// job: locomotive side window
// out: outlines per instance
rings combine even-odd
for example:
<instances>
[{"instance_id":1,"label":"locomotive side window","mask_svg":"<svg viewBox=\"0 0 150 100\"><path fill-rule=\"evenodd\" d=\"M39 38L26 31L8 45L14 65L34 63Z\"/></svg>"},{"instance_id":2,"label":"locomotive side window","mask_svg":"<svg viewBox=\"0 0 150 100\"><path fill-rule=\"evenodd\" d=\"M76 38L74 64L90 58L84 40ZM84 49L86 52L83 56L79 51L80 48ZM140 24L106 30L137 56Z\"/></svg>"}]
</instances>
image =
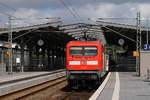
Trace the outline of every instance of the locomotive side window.
<instances>
[{"instance_id":1,"label":"locomotive side window","mask_svg":"<svg viewBox=\"0 0 150 100\"><path fill-rule=\"evenodd\" d=\"M97 48L95 47L84 47L84 55L87 56L96 56L97 54Z\"/></svg>"},{"instance_id":2,"label":"locomotive side window","mask_svg":"<svg viewBox=\"0 0 150 100\"><path fill-rule=\"evenodd\" d=\"M83 47L75 46L77 47L71 47L70 50L70 55L75 56L82 56L83 54Z\"/></svg>"},{"instance_id":3,"label":"locomotive side window","mask_svg":"<svg viewBox=\"0 0 150 100\"><path fill-rule=\"evenodd\" d=\"M94 46L87 46L89 47L85 46L80 47L82 46L77 46L75 47L71 47L70 50L70 55L75 56L96 56L97 54L97 48Z\"/></svg>"}]
</instances>

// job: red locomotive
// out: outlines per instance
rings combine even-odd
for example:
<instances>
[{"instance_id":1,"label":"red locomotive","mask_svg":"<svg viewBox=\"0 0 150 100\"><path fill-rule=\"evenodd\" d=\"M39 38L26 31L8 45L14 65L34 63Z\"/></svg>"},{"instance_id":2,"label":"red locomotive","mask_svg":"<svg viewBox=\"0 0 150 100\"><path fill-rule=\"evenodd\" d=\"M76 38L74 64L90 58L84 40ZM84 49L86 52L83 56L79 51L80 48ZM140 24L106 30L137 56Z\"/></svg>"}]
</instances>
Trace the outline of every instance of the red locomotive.
<instances>
[{"instance_id":1,"label":"red locomotive","mask_svg":"<svg viewBox=\"0 0 150 100\"><path fill-rule=\"evenodd\" d=\"M79 83L87 84L91 84L96 83L98 86L101 81L101 79L105 74L108 70L108 55L103 51L105 51L101 42L97 41L72 41L68 43L66 47L66 71L68 83L70 85L79 85Z\"/></svg>"}]
</instances>

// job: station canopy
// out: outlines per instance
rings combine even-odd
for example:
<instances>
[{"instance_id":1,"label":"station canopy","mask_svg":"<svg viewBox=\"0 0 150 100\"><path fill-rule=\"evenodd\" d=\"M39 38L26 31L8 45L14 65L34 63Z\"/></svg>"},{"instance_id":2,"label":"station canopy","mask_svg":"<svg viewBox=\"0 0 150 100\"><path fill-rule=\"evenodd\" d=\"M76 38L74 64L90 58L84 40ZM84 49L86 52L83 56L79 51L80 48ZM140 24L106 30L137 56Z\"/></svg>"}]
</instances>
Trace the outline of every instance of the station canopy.
<instances>
[{"instance_id":1,"label":"station canopy","mask_svg":"<svg viewBox=\"0 0 150 100\"><path fill-rule=\"evenodd\" d=\"M41 24L31 26L19 27L15 28L11 28L11 30L9 28L1 28L0 31L0 39L2 43L8 41L8 34L10 34L10 30L12 33L12 39L13 43L18 43L19 45L22 41L23 42L27 45L33 44L31 45L37 45L37 41L42 40L48 45L46 46L55 45L62 45L66 46L64 45L69 41L73 39L74 38L70 37L62 31L59 28L61 24L61 21L55 21L53 22L52 22Z\"/></svg>"},{"instance_id":2,"label":"station canopy","mask_svg":"<svg viewBox=\"0 0 150 100\"><path fill-rule=\"evenodd\" d=\"M93 40L98 38L99 33L104 33L101 35L104 35L105 39L103 37L104 36L99 36L103 38L101 38L101 41L106 42L110 45L118 45L119 47L120 43L118 42L122 41L124 43L124 47L127 47L129 51L135 51L136 49L136 42L137 30L137 26L135 25L122 24L109 22L99 21L98 20L95 24L83 23L74 23L76 24L63 25L61 28L61 30L63 30L74 38L77 39L81 38L79 37L84 37L85 33L89 38L89 39ZM142 40L142 45L146 43L146 33L150 31L148 27L141 26Z\"/></svg>"},{"instance_id":3,"label":"station canopy","mask_svg":"<svg viewBox=\"0 0 150 100\"><path fill-rule=\"evenodd\" d=\"M100 39L104 44L115 45L119 45L119 41L122 40L123 40L124 44L125 47L129 47L127 48L132 51L136 50L136 42L137 26L135 25L120 24L116 23L100 21L96 21L98 22L94 24L88 23L77 23L64 25L60 24L61 22L59 21L55 21L57 22L54 22L43 24L25 27L14 28L12 29L13 37L13 41L16 42L21 42L22 39L28 43L32 43L34 44L40 39L42 39L48 42L54 42L59 44L60 43L64 43L64 45L71 40L77 40L82 37L86 38L88 40L93 40ZM8 29L0 29L0 39L3 41L7 41L8 39L8 33L11 31ZM143 27L141 27L142 35L142 44L145 44L146 40L146 36L147 30L149 28Z\"/></svg>"}]
</instances>

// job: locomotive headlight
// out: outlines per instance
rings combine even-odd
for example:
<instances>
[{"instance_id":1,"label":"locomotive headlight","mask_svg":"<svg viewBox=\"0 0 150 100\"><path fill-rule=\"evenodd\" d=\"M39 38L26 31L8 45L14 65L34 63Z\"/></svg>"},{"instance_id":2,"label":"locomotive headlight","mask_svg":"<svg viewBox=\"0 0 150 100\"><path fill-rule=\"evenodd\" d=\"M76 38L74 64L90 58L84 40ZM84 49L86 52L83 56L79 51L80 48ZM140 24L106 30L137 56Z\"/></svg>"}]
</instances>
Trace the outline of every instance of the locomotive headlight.
<instances>
[{"instance_id":1,"label":"locomotive headlight","mask_svg":"<svg viewBox=\"0 0 150 100\"><path fill-rule=\"evenodd\" d=\"M69 65L80 65L80 61L69 61Z\"/></svg>"},{"instance_id":2,"label":"locomotive headlight","mask_svg":"<svg viewBox=\"0 0 150 100\"><path fill-rule=\"evenodd\" d=\"M87 61L87 65L98 65L98 61Z\"/></svg>"}]
</instances>

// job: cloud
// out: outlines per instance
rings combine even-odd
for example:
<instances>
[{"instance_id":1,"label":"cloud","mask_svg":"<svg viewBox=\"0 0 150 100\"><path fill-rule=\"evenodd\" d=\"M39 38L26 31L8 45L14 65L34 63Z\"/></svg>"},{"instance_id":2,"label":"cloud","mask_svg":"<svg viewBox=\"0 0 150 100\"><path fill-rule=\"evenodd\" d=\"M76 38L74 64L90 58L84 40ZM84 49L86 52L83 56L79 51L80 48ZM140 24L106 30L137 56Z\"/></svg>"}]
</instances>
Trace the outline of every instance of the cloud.
<instances>
[{"instance_id":1,"label":"cloud","mask_svg":"<svg viewBox=\"0 0 150 100\"><path fill-rule=\"evenodd\" d=\"M131 19L138 17L136 16L138 11L142 12L141 13L141 17L143 18L150 17L150 3L123 3L119 4L109 3L99 3L101 4L93 5L89 4L81 8L78 8L77 11L79 12L80 16L82 16L83 19L92 18L96 18L94 19L101 18L125 18L123 19L122 19L118 20L120 19L114 20L116 19L111 20L107 20L109 21L121 23L132 24L136 24L136 20ZM126 18L132 18L130 19L124 19ZM107 21L106 19L105 21Z\"/></svg>"},{"instance_id":2,"label":"cloud","mask_svg":"<svg viewBox=\"0 0 150 100\"><path fill-rule=\"evenodd\" d=\"M95 19L100 17L105 18L109 17L126 18L135 18L136 16L137 11L141 11L141 16L144 17L150 17L150 4L149 0L125 0L77 0L64 0L67 5L71 8L74 8L78 14L79 14L82 19L83 20L87 21L88 18L95 18ZM11 10L11 8L7 8L6 13L11 13L11 14L17 17L31 18L32 17L61 17L64 22L71 23L77 22L77 21L63 5L64 4L61 4L60 0L4 0L6 1L2 1L6 4L16 8L16 11ZM30 19L27 21L34 23L40 22L44 22L45 21L30 20ZM123 20L123 22L130 22L131 24L131 21ZM121 21L115 20L113 21L118 22L120 22ZM4 6L3 8L3 12L5 8L6 9ZM21 25L23 22L21 23L20 21Z\"/></svg>"},{"instance_id":3,"label":"cloud","mask_svg":"<svg viewBox=\"0 0 150 100\"><path fill-rule=\"evenodd\" d=\"M58 9L62 7L62 5L61 1L63 1L67 4L75 7L80 8L90 4L91 5L98 6L96 5L107 3L115 4L119 4L120 6L120 4L129 3L140 3L138 4L143 3L150 3L150 1L148 0L2 0L4 1L0 0L0 6L1 4L2 3L7 4L7 5L17 9L20 8L26 8L41 9L52 8L50 9L55 9L59 8ZM11 8L7 8L10 10L11 10Z\"/></svg>"},{"instance_id":4,"label":"cloud","mask_svg":"<svg viewBox=\"0 0 150 100\"><path fill-rule=\"evenodd\" d=\"M14 16L16 16L20 18L27 18L39 16L39 12L37 10L24 8L21 8L17 10L13 15Z\"/></svg>"},{"instance_id":5,"label":"cloud","mask_svg":"<svg viewBox=\"0 0 150 100\"><path fill-rule=\"evenodd\" d=\"M135 18L136 16L137 10L136 6L137 6L136 4L128 3L120 4L106 3L102 3L98 5L93 6L95 5L90 5L90 4L85 6L85 7L77 9L78 11L78 12L83 19L86 19L91 18L97 20L95 19L102 18ZM105 21L123 22L130 22L126 20L120 21L122 20L112 20L112 19L110 20L106 19Z\"/></svg>"},{"instance_id":6,"label":"cloud","mask_svg":"<svg viewBox=\"0 0 150 100\"><path fill-rule=\"evenodd\" d=\"M140 13L141 11L142 17L150 17L150 11L149 13L150 9L150 4L139 4L138 6Z\"/></svg>"},{"instance_id":7,"label":"cloud","mask_svg":"<svg viewBox=\"0 0 150 100\"><path fill-rule=\"evenodd\" d=\"M40 9L44 9L50 7L51 8L55 8L56 9L59 5L59 0L3 0L5 1L0 1L0 5L2 6L2 4L5 4L12 7L13 8L17 9L22 8L29 8ZM9 11L10 10L12 9L8 7Z\"/></svg>"},{"instance_id":8,"label":"cloud","mask_svg":"<svg viewBox=\"0 0 150 100\"><path fill-rule=\"evenodd\" d=\"M14 16L19 19L15 19L13 20L16 24L17 22L18 27L20 25L29 25L38 24L45 23L50 21L50 19L46 19L46 18L50 18L54 17L51 13L50 14L48 10L44 11L42 11L30 8L29 9L25 8L21 8L17 10L13 15Z\"/></svg>"}]
</instances>

